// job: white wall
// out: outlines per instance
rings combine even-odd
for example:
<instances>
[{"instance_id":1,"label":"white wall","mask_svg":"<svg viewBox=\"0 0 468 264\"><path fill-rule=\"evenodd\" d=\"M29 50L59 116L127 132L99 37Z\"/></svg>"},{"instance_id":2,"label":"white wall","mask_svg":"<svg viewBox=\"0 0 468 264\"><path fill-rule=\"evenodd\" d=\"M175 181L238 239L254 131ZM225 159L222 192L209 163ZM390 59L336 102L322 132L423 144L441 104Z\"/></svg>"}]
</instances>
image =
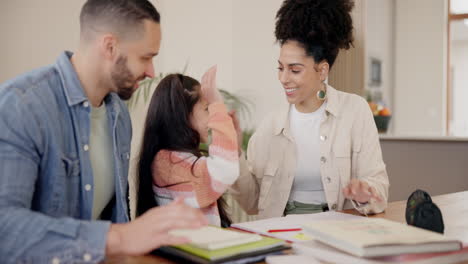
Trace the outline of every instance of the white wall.
<instances>
[{"instance_id":1,"label":"white wall","mask_svg":"<svg viewBox=\"0 0 468 264\"><path fill-rule=\"evenodd\" d=\"M12 78L19 74L54 62L63 49L73 50L78 46L79 34L79 13L84 0L65 1L57 0L43 0L39 1L21 0L15 0L13 1L0 1L0 32L1 36L0 47L0 83Z\"/></svg>"},{"instance_id":2,"label":"white wall","mask_svg":"<svg viewBox=\"0 0 468 264\"><path fill-rule=\"evenodd\" d=\"M238 0L234 1L224 0L189 1L185 0L160 0L162 17L163 41L158 67L161 72L168 72L176 70L181 70L188 60L189 66L187 74L199 79L206 68L213 64L219 64L218 81L219 87L248 98L255 103L250 122L243 121L244 127L251 127L258 123L268 112L272 110L272 106L285 100L276 76L277 60L279 53L279 48L274 42L274 17L283 0L270 0L258 1Z\"/></svg>"},{"instance_id":3,"label":"white wall","mask_svg":"<svg viewBox=\"0 0 468 264\"><path fill-rule=\"evenodd\" d=\"M187 63L188 67L186 74L193 76L199 80L204 71L214 64L218 64L218 83L220 87L228 90L232 90L232 59L233 53L232 28L233 18L231 1L208 0L204 1L170 0L159 0L156 7L161 11L162 21L163 40L160 55L156 68L161 72L167 73L181 71Z\"/></svg>"},{"instance_id":4,"label":"white wall","mask_svg":"<svg viewBox=\"0 0 468 264\"><path fill-rule=\"evenodd\" d=\"M245 127L255 125L271 110L271 106L285 101L276 76L277 59L279 50L274 41L274 16L282 0L249 1L245 0L208 0L200 1L178 0L152 0L162 15L163 39L160 56L154 60L156 71L165 73L179 71L188 63L188 74L198 79L207 68L215 63L219 65L218 83L221 88L248 97L255 102L251 124L244 123ZM73 1L51 0L38 1L19 0L15 1L0 1L0 33L4 41L0 41L0 83L12 78L22 73L54 62L62 50L73 50L77 47L79 38L79 13L84 0Z\"/></svg>"},{"instance_id":5,"label":"white wall","mask_svg":"<svg viewBox=\"0 0 468 264\"><path fill-rule=\"evenodd\" d=\"M392 111L393 109L394 71L394 10L395 0L369 0L367 3L366 44L366 66L365 70L366 82L366 90L374 94L379 90L382 94L382 100ZM381 75L382 81L380 86L376 87L370 85L370 62L371 58L378 58L382 63ZM395 121L391 121L388 132L392 133L392 123ZM398 118L398 116L393 116L393 119Z\"/></svg>"},{"instance_id":6,"label":"white wall","mask_svg":"<svg viewBox=\"0 0 468 264\"><path fill-rule=\"evenodd\" d=\"M238 93L250 99L254 104L253 114L250 126L255 126L267 115L271 112L277 109L278 105L287 103L282 87L277 78L277 73L279 50L279 45L275 44L274 32L276 12L280 7L283 0L265 0L261 1L241 0L236 0L233 9L234 18L233 37L234 50L233 63L233 89Z\"/></svg>"},{"instance_id":7,"label":"white wall","mask_svg":"<svg viewBox=\"0 0 468 264\"><path fill-rule=\"evenodd\" d=\"M438 135L444 135L446 128L446 57L447 27L447 0L396 0L395 71L394 112L395 119L393 120L394 134Z\"/></svg>"}]
</instances>

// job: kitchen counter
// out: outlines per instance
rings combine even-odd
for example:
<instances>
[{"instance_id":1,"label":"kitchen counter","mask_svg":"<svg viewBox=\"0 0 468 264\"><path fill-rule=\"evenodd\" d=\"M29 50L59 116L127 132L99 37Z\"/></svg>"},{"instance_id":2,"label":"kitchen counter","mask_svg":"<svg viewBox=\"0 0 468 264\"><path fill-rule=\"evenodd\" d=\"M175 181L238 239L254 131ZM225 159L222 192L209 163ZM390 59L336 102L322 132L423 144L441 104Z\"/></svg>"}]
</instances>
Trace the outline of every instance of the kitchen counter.
<instances>
[{"instance_id":1,"label":"kitchen counter","mask_svg":"<svg viewBox=\"0 0 468 264\"><path fill-rule=\"evenodd\" d=\"M381 141L429 141L460 142L468 142L468 137L444 136L434 136L426 135L428 136L420 135L400 135L384 134L380 134L379 136Z\"/></svg>"}]
</instances>

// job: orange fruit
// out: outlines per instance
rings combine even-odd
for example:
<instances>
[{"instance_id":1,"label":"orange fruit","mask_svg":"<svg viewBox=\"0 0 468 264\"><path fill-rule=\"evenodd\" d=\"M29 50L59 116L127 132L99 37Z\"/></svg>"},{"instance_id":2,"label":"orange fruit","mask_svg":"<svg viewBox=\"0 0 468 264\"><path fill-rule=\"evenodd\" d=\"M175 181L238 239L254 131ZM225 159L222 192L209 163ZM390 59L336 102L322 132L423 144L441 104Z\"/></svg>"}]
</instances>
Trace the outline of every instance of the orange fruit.
<instances>
[{"instance_id":1,"label":"orange fruit","mask_svg":"<svg viewBox=\"0 0 468 264\"><path fill-rule=\"evenodd\" d=\"M384 108L383 109L379 111L379 115L382 116L391 116L391 111L387 108L386 107Z\"/></svg>"}]
</instances>

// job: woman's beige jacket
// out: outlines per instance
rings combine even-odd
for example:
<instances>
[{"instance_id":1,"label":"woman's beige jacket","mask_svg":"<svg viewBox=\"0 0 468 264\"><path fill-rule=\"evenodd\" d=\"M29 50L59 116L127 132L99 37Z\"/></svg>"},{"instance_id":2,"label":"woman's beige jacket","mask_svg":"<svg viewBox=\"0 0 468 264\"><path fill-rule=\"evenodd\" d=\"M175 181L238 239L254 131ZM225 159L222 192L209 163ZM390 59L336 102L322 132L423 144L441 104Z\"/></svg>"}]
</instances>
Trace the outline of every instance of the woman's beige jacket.
<instances>
[{"instance_id":1,"label":"woman's beige jacket","mask_svg":"<svg viewBox=\"0 0 468 264\"><path fill-rule=\"evenodd\" d=\"M381 213L387 206L389 182L382 156L377 129L370 108L364 99L356 95L335 90L332 86L327 86L327 95L326 116L320 127L320 168L323 185L328 205L331 210L339 210L352 208L350 201L344 198L342 190L353 177L365 181L376 189L384 201L380 202L373 201L358 209L362 213ZM241 175L230 191L242 207L250 214L258 214L259 219L282 216L289 197L294 178L296 166L296 153L294 140L291 135L289 124L289 106L273 114L262 123L250 140L247 152L247 159L240 158Z\"/></svg>"}]
</instances>

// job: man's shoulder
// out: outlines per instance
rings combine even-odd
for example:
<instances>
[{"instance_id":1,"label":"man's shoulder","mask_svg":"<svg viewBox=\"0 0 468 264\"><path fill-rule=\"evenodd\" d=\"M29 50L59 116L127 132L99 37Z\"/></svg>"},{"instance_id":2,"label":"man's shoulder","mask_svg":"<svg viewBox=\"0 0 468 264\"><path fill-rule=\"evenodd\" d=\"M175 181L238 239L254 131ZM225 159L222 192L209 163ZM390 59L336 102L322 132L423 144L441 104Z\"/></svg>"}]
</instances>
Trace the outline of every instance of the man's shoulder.
<instances>
[{"instance_id":1,"label":"man's shoulder","mask_svg":"<svg viewBox=\"0 0 468 264\"><path fill-rule=\"evenodd\" d=\"M54 66L52 65L39 68L20 75L4 83L0 84L0 108L7 106L11 106L11 104L26 104L31 100L39 96L50 99L54 98L56 91L55 87L60 84L60 77L58 72Z\"/></svg>"}]
</instances>

